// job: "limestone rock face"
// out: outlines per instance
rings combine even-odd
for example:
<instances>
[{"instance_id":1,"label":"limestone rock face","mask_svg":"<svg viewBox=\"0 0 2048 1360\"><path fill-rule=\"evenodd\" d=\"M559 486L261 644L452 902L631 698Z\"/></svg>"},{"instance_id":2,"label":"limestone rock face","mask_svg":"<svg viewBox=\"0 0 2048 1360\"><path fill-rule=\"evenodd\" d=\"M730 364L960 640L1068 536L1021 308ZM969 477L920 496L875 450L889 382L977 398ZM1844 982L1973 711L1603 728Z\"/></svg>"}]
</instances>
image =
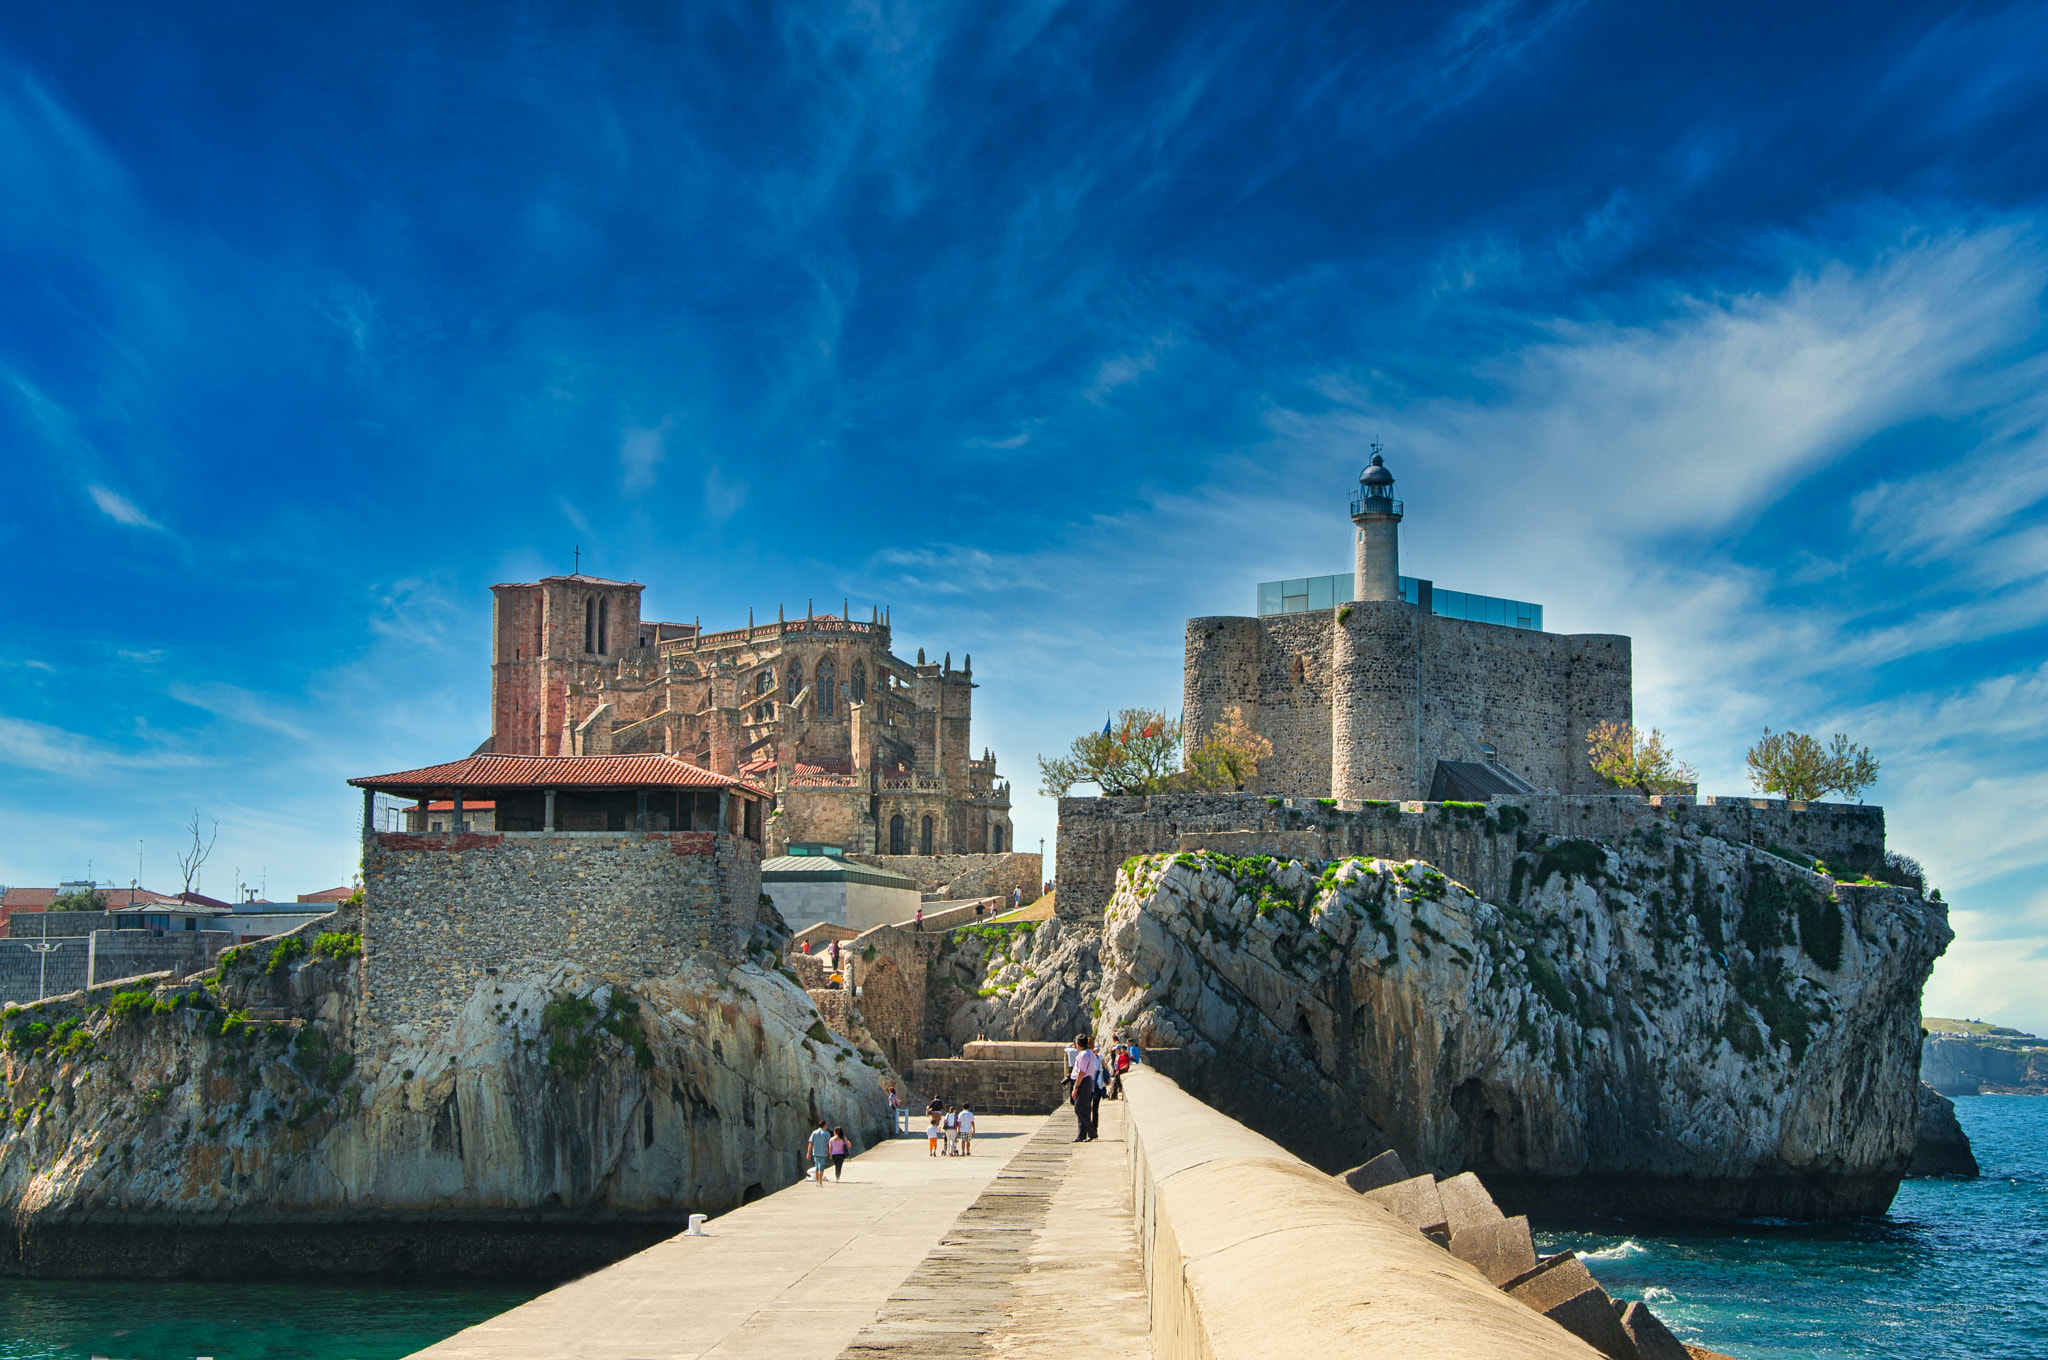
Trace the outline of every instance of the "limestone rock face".
<instances>
[{"instance_id":1,"label":"limestone rock face","mask_svg":"<svg viewBox=\"0 0 2048 1360\"><path fill-rule=\"evenodd\" d=\"M487 976L442 1033L379 1032L360 1021L360 960L299 954L274 967L268 941L227 965L216 985L160 986L127 1002L104 989L10 1012L4 1020L10 1117L0 1135L0 1196L14 1220L13 1249L0 1268L31 1274L305 1273L335 1271L571 1275L676 1231L690 1211L716 1213L796 1180L806 1135L821 1115L863 1143L886 1135L883 1060L826 1030L800 987L758 963L692 962L673 975L625 980L559 966L543 974Z\"/></svg>"},{"instance_id":2,"label":"limestone rock face","mask_svg":"<svg viewBox=\"0 0 2048 1360\"><path fill-rule=\"evenodd\" d=\"M1009 932L964 933L961 945L944 960L956 982L956 995L962 998L945 1020L945 1036L954 1051L983 1034L990 1039L1033 1042L1067 1040L1095 1028L1092 1007L1102 975L1101 932L1093 927L1051 919Z\"/></svg>"},{"instance_id":3,"label":"limestone rock face","mask_svg":"<svg viewBox=\"0 0 2048 1360\"><path fill-rule=\"evenodd\" d=\"M1412 1169L1477 1171L1509 1212L1827 1219L1880 1212L1891 1200L1915 1142L1919 991L1951 937L1943 907L1906 888L1847 886L1776 856L1670 825L1609 845L1580 840L1520 842L1509 902L1483 902L1424 863L1355 859L1324 865L1198 852L1136 858L1123 867L1104 924L1101 1028L1183 1051L1182 1078L1192 1091L1333 1172L1392 1146Z\"/></svg>"},{"instance_id":4,"label":"limestone rock face","mask_svg":"<svg viewBox=\"0 0 2048 1360\"><path fill-rule=\"evenodd\" d=\"M1914 1177L1950 1176L1976 1179L1981 1173L1967 1136L1959 1123L1953 1101L1923 1081L1917 1092L1916 1141L1906 1175Z\"/></svg>"}]
</instances>

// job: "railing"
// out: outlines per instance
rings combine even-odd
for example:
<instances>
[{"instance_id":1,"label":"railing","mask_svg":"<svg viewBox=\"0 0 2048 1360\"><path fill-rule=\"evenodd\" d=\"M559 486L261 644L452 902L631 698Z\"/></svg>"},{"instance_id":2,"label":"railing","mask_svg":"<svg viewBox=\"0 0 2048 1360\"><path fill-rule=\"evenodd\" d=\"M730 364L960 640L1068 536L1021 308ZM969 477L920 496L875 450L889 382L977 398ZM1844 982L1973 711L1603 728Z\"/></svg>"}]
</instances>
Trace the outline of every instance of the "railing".
<instances>
[{"instance_id":1,"label":"railing","mask_svg":"<svg viewBox=\"0 0 2048 1360\"><path fill-rule=\"evenodd\" d=\"M1352 516L1376 514L1402 516L1405 512L1404 502L1385 496L1372 496L1361 493L1352 497L1350 505Z\"/></svg>"}]
</instances>

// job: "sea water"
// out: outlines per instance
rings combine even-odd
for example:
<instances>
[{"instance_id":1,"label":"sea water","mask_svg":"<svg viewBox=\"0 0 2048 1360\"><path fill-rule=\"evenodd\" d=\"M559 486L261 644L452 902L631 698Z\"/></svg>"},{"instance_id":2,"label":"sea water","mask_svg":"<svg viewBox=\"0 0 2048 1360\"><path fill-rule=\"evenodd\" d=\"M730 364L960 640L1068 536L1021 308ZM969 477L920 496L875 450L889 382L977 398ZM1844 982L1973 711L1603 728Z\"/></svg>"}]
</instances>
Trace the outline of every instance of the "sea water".
<instances>
[{"instance_id":1,"label":"sea water","mask_svg":"<svg viewBox=\"0 0 2048 1360\"><path fill-rule=\"evenodd\" d=\"M528 1299L535 1290L511 1286L432 1287L377 1283L350 1284L58 1281L0 1280L0 1360L87 1360L96 1355L118 1360L188 1360L205 1355L220 1360L396 1360Z\"/></svg>"},{"instance_id":2,"label":"sea water","mask_svg":"<svg viewBox=\"0 0 2048 1360\"><path fill-rule=\"evenodd\" d=\"M1860 1360L1868 1356L1933 1360L2048 1359L2048 1097L1989 1095L1956 1100L1957 1111L1984 1174L1978 1181L1908 1180L1883 1219L1823 1227L1769 1222L1744 1223L1723 1231L1675 1234L1640 1231L1538 1233L1539 1251L1574 1250L1612 1295L1645 1300L1681 1339L1750 1360Z\"/></svg>"}]
</instances>

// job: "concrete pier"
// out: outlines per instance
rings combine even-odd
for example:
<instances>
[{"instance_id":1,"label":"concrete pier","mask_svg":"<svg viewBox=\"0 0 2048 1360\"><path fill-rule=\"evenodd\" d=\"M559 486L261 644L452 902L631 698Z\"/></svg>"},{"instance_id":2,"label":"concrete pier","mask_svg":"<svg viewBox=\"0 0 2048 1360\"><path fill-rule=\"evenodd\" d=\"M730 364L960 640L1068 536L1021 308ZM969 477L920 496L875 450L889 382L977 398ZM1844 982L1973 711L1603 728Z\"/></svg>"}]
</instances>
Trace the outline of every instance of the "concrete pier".
<instances>
[{"instance_id":1,"label":"concrete pier","mask_svg":"<svg viewBox=\"0 0 2048 1360\"><path fill-rule=\"evenodd\" d=\"M898 1138L847 1161L844 1181L795 1185L709 1222L705 1238L678 1236L418 1352L435 1360L819 1360L893 1352L927 1357L987 1354L989 1342L1013 1337L1030 1345L1007 1353L1027 1355L1065 1350L1071 1311L1056 1282L1081 1276L1098 1306L1108 1290L1122 1299L1121 1316L1101 1315L1097 1359L1145 1355L1145 1304L1117 1111L1107 1105L1101 1141L1076 1146L1070 1109L1050 1117L982 1116L973 1157L927 1157L923 1135Z\"/></svg>"}]
</instances>

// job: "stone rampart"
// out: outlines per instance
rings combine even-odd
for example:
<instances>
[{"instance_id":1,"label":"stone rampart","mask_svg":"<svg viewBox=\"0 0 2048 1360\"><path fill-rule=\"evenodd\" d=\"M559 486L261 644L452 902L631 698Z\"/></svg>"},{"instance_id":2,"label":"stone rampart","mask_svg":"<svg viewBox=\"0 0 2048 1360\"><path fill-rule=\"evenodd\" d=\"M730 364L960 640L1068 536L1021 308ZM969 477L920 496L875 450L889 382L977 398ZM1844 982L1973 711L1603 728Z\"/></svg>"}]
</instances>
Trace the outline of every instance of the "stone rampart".
<instances>
[{"instance_id":1,"label":"stone rampart","mask_svg":"<svg viewBox=\"0 0 2048 1360\"><path fill-rule=\"evenodd\" d=\"M1600 1352L1497 1288L1476 1268L1452 1256L1395 1215L1180 1090L1171 1079L1141 1066L1125 1077L1125 1137L1150 1307L1152 1354L1160 1360L1239 1360L1280 1354L1469 1360L1597 1360Z\"/></svg>"},{"instance_id":2,"label":"stone rampart","mask_svg":"<svg viewBox=\"0 0 2048 1360\"><path fill-rule=\"evenodd\" d=\"M1004 853L998 854L898 855L847 854L848 861L870 864L914 879L921 894L944 892L953 899L998 896L1008 901L1014 889L1021 889L1026 903L1037 899L1042 889L1042 857L1037 853Z\"/></svg>"},{"instance_id":3,"label":"stone rampart","mask_svg":"<svg viewBox=\"0 0 2048 1360\"><path fill-rule=\"evenodd\" d=\"M362 1017L372 1024L437 1028L449 1023L488 973L512 969L542 973L565 962L628 981L674 973L691 956L707 954L730 961L740 957L756 920L760 889L758 846L749 839L708 832L425 835L378 833L365 844Z\"/></svg>"},{"instance_id":4,"label":"stone rampart","mask_svg":"<svg viewBox=\"0 0 2048 1360\"><path fill-rule=\"evenodd\" d=\"M221 951L235 942L231 933L215 931L100 930L86 934L49 937L45 942L32 935L0 941L0 1003L23 1004L77 990L108 981L164 971L181 978L211 967ZM39 951L44 943L51 946L46 956Z\"/></svg>"},{"instance_id":5,"label":"stone rampart","mask_svg":"<svg viewBox=\"0 0 2048 1360\"><path fill-rule=\"evenodd\" d=\"M1055 1052L1052 1060L947 1058L918 1060L909 1074L913 1092L926 1100L935 1098L948 1105L965 1104L979 1114L1044 1115L1056 1109L1065 1099L1064 1064Z\"/></svg>"},{"instance_id":6,"label":"stone rampart","mask_svg":"<svg viewBox=\"0 0 2048 1360\"><path fill-rule=\"evenodd\" d=\"M1264 854L1321 862L1350 856L1425 861L1485 899L1498 899L1508 891L1517 854L1536 836L1614 841L1659 824L1681 823L1724 841L1785 850L1823 860L1838 871L1876 867L1884 852L1884 813L1878 806L1821 803L1803 804L1765 798L1645 798L1635 795L1546 795L1482 805L1420 802L1341 804L1334 800L1264 797L1247 794L1167 794L1124 798L1061 798L1059 805L1059 915L1068 920L1097 920L1108 903L1119 867L1132 856L1201 848L1241 855Z\"/></svg>"}]
</instances>

